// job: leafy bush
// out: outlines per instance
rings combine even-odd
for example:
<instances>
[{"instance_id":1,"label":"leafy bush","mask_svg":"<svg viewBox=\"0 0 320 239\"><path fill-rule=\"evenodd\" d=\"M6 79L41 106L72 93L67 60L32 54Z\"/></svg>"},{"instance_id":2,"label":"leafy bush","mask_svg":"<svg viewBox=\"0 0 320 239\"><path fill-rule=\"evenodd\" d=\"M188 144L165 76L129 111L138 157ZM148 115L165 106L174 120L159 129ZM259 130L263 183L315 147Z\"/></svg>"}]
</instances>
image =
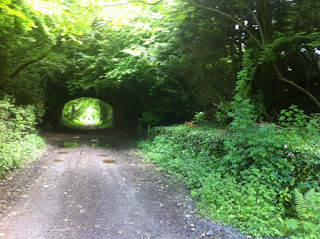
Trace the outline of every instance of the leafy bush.
<instances>
[{"instance_id":1,"label":"leafy bush","mask_svg":"<svg viewBox=\"0 0 320 239\"><path fill-rule=\"evenodd\" d=\"M192 122L196 124L203 124L207 122L205 113L203 112L196 112L193 118Z\"/></svg>"},{"instance_id":2,"label":"leafy bush","mask_svg":"<svg viewBox=\"0 0 320 239\"><path fill-rule=\"evenodd\" d=\"M15 106L12 101L15 101L8 96L1 100L0 101L0 143L20 139L25 136L31 133L35 133L36 118L35 115L35 108L32 106Z\"/></svg>"},{"instance_id":3,"label":"leafy bush","mask_svg":"<svg viewBox=\"0 0 320 239\"><path fill-rule=\"evenodd\" d=\"M282 126L286 127L293 126L300 127L304 127L306 126L308 122L309 116L305 115L303 110L298 109L298 107L294 105L291 105L288 110L285 109L281 110L281 114L279 119Z\"/></svg>"},{"instance_id":4,"label":"leafy bush","mask_svg":"<svg viewBox=\"0 0 320 239\"><path fill-rule=\"evenodd\" d=\"M287 139L284 150L286 157L292 168L292 175L298 183L307 183L312 184L312 182L320 182L319 178L320 166L320 151L319 116L317 113L310 116L306 114L296 106L292 105L288 110L281 110L280 123L285 128L281 130L281 134ZM310 185L307 189L311 189Z\"/></svg>"},{"instance_id":5,"label":"leafy bush","mask_svg":"<svg viewBox=\"0 0 320 239\"><path fill-rule=\"evenodd\" d=\"M35 127L36 123L35 110L33 106L15 106L13 99L7 96L2 100L0 100L0 169L0 178L8 171L23 165L26 162L36 159L40 154L40 150L44 145L44 141L34 133L36 133Z\"/></svg>"},{"instance_id":6,"label":"leafy bush","mask_svg":"<svg viewBox=\"0 0 320 239\"><path fill-rule=\"evenodd\" d=\"M217 121L223 123L230 122L231 120L229 113L230 113L232 109L231 108L231 102L220 102L217 106L218 109L215 115Z\"/></svg>"},{"instance_id":7,"label":"leafy bush","mask_svg":"<svg viewBox=\"0 0 320 239\"><path fill-rule=\"evenodd\" d=\"M259 124L255 123L254 109L249 100L240 100L232 103L233 109L229 116L233 118L231 126L226 129L204 126L200 126L195 128L184 126L157 127L152 129L152 141L140 143L146 153L146 159L158 162L161 168L183 179L192 190L192 195L199 199L202 212L211 216L216 220L231 223L243 232L258 236L273 236L296 235L279 223L278 217L284 221L288 219L301 220L295 209L293 193L295 188L304 193L312 188L316 188L320 181L320 157L319 147L320 137L317 131L317 125L309 117L301 116L307 119L303 124L293 124L280 127L274 124ZM311 238L313 231L304 230L303 238ZM310 218L303 219L308 223Z\"/></svg>"}]
</instances>

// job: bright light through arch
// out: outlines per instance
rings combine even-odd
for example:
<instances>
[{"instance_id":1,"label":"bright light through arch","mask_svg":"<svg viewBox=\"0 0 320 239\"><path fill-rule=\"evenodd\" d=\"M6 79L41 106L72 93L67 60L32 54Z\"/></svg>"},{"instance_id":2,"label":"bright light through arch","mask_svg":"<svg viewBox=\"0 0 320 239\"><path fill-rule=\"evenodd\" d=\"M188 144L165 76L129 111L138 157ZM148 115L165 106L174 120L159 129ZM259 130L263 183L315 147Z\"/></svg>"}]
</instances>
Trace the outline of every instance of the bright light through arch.
<instances>
[{"instance_id":1,"label":"bright light through arch","mask_svg":"<svg viewBox=\"0 0 320 239\"><path fill-rule=\"evenodd\" d=\"M111 106L104 102L100 100L93 98L83 97L67 102L64 107L62 117L62 121L65 126L75 128L84 128L82 129L88 128L92 129L107 128L112 126L112 122L113 110Z\"/></svg>"}]
</instances>

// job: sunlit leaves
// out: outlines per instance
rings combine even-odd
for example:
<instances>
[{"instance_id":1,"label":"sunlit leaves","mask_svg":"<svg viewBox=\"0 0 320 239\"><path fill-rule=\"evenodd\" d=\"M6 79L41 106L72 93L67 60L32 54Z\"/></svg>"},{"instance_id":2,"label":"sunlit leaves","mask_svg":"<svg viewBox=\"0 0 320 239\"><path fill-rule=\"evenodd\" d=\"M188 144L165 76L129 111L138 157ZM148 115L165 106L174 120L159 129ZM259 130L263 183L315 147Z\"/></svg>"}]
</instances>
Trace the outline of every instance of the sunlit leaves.
<instances>
[{"instance_id":1,"label":"sunlit leaves","mask_svg":"<svg viewBox=\"0 0 320 239\"><path fill-rule=\"evenodd\" d=\"M77 36L84 34L91 26L94 16L94 11L98 6L94 5L94 1L75 1L71 0L67 1L55 1L29 0L25 0L34 10L37 15L43 17L43 22L44 20L50 18L52 24L46 26L49 32L54 35L60 35L65 41L68 37L77 42Z\"/></svg>"},{"instance_id":2,"label":"sunlit leaves","mask_svg":"<svg viewBox=\"0 0 320 239\"><path fill-rule=\"evenodd\" d=\"M35 25L34 21L28 15L25 11L27 10L25 6L14 3L17 1L5 0L1 0L0 5L0 13L1 11L0 17L0 21L8 27L10 27L10 24L13 24L13 18L16 17L22 23L25 28L29 30L33 28Z\"/></svg>"}]
</instances>

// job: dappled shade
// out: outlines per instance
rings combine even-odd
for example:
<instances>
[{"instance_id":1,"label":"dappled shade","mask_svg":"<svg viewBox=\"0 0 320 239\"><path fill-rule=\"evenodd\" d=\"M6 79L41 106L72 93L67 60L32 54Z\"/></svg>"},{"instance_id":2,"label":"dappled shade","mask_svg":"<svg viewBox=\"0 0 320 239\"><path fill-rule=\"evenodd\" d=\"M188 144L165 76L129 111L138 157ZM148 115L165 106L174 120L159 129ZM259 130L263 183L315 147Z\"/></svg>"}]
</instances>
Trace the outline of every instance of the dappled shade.
<instances>
[{"instance_id":1,"label":"dappled shade","mask_svg":"<svg viewBox=\"0 0 320 239\"><path fill-rule=\"evenodd\" d=\"M68 102L65 104L62 115L62 121L64 125L70 127L92 129L107 128L112 126L112 118L113 110L111 106L104 102L100 100L94 98L82 97Z\"/></svg>"}]
</instances>

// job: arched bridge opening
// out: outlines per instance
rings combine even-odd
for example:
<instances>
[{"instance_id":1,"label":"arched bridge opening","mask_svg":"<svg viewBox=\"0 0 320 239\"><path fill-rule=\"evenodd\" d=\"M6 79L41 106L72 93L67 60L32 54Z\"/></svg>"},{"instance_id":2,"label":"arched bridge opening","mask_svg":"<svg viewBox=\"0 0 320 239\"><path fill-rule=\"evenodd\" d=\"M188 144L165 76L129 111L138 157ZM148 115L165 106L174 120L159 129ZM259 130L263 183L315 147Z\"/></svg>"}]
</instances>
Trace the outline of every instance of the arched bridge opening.
<instances>
[{"instance_id":1,"label":"arched bridge opening","mask_svg":"<svg viewBox=\"0 0 320 239\"><path fill-rule=\"evenodd\" d=\"M103 129L112 127L113 121L113 107L101 100L95 98L87 97L81 97L76 99L71 100L66 103L63 108L61 118L62 125L67 127L81 129Z\"/></svg>"},{"instance_id":2,"label":"arched bridge opening","mask_svg":"<svg viewBox=\"0 0 320 239\"><path fill-rule=\"evenodd\" d=\"M78 120L74 120L75 122L70 122L77 115L83 116L79 119L87 125L98 123L109 127L111 121L111 127L114 128L129 130L135 130L140 113L140 109L133 99L127 97L127 93L122 91L121 89L106 89L100 92L98 92L94 89L84 91L74 92L71 94L66 86L61 84L53 84L48 87L47 98L45 105L46 111L43 118L43 127L48 129L59 130L74 124ZM92 109L87 110L80 112L75 112L75 109L78 102L74 101L81 98L90 99L94 98L98 102L104 102L102 103L97 103L103 108L100 111L100 120L96 122L96 117L95 119L88 117L89 112L92 111L92 116L97 117ZM73 107L71 102L75 102ZM106 107L103 105L105 104L109 105Z\"/></svg>"}]
</instances>

